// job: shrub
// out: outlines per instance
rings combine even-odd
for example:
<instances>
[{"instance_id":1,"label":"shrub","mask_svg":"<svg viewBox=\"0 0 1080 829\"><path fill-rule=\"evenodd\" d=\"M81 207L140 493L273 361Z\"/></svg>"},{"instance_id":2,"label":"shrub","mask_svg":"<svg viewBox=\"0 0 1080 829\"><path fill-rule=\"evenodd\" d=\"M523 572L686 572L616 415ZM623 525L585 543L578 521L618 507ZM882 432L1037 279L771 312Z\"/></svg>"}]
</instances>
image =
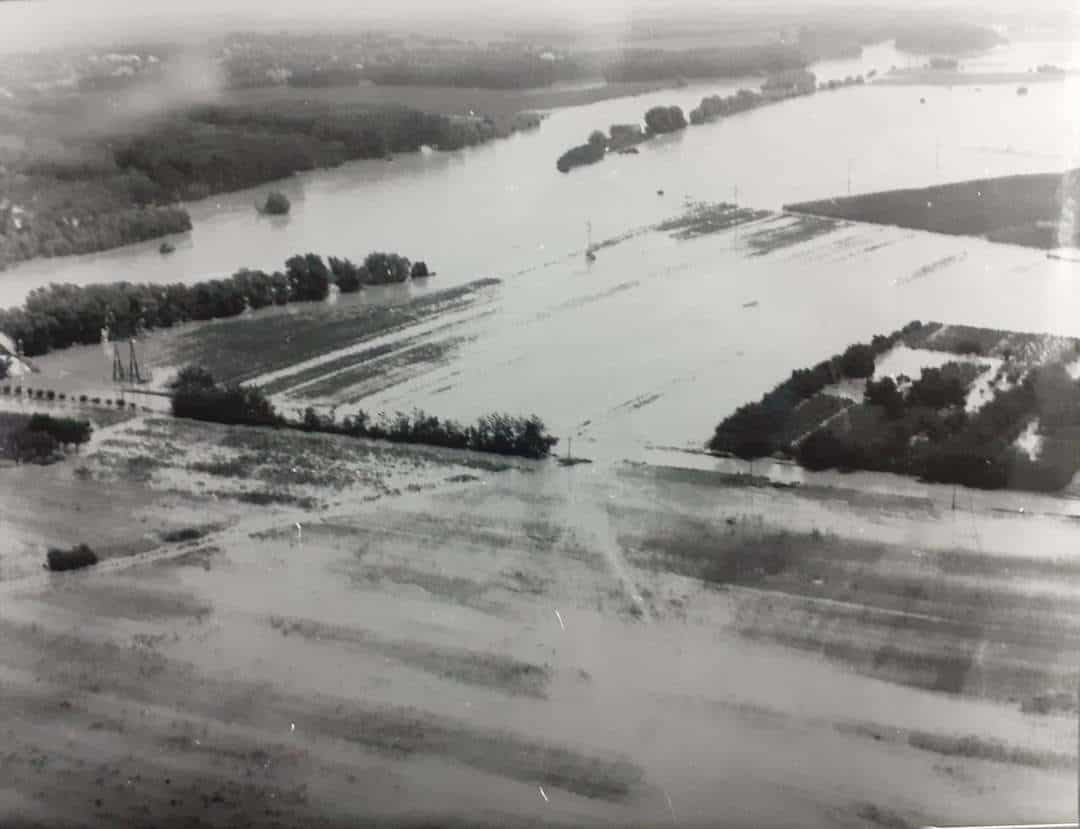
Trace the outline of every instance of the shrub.
<instances>
[{"instance_id":1,"label":"shrub","mask_svg":"<svg viewBox=\"0 0 1080 829\"><path fill-rule=\"evenodd\" d=\"M557 159L556 166L559 172L566 173L575 167L597 163L605 158L605 149L603 145L585 144L571 148Z\"/></svg>"},{"instance_id":2,"label":"shrub","mask_svg":"<svg viewBox=\"0 0 1080 829\"><path fill-rule=\"evenodd\" d=\"M606 148L608 141L607 136L600 130L595 130L588 136L587 144L601 148Z\"/></svg>"},{"instance_id":3,"label":"shrub","mask_svg":"<svg viewBox=\"0 0 1080 829\"><path fill-rule=\"evenodd\" d=\"M258 388L235 385L208 387L185 386L175 389L172 396L172 411L174 416L233 425L274 426L280 425L280 420L268 398Z\"/></svg>"},{"instance_id":4,"label":"shrub","mask_svg":"<svg viewBox=\"0 0 1080 829\"><path fill-rule=\"evenodd\" d=\"M48 390L46 394L46 398L49 400L55 400L56 396L56 392L53 390Z\"/></svg>"},{"instance_id":5,"label":"shrub","mask_svg":"<svg viewBox=\"0 0 1080 829\"><path fill-rule=\"evenodd\" d=\"M214 376L202 366L190 365L181 368L176 377L168 386L173 390L180 388L213 388L217 385Z\"/></svg>"},{"instance_id":6,"label":"shrub","mask_svg":"<svg viewBox=\"0 0 1080 829\"><path fill-rule=\"evenodd\" d=\"M41 432L52 436L58 444L65 445L71 444L80 445L89 441L92 434L92 426L88 421L65 418L57 418L42 414L36 414L31 417L26 429L30 432Z\"/></svg>"},{"instance_id":7,"label":"shrub","mask_svg":"<svg viewBox=\"0 0 1080 829\"><path fill-rule=\"evenodd\" d=\"M209 531L209 527L186 527L173 530L165 531L161 533L161 538L164 543L178 543L197 540L203 538Z\"/></svg>"},{"instance_id":8,"label":"shrub","mask_svg":"<svg viewBox=\"0 0 1080 829\"><path fill-rule=\"evenodd\" d=\"M271 191L267 196L260 210L269 215L284 215L288 214L291 208L291 203L287 197L279 191Z\"/></svg>"},{"instance_id":9,"label":"shrub","mask_svg":"<svg viewBox=\"0 0 1080 829\"><path fill-rule=\"evenodd\" d=\"M80 403L87 403L88 401L88 396L85 394L81 394L78 399Z\"/></svg>"},{"instance_id":10,"label":"shrub","mask_svg":"<svg viewBox=\"0 0 1080 829\"><path fill-rule=\"evenodd\" d=\"M411 271L411 278L415 279L418 278L424 278L432 276L425 261L420 260L413 263Z\"/></svg>"},{"instance_id":11,"label":"shrub","mask_svg":"<svg viewBox=\"0 0 1080 829\"><path fill-rule=\"evenodd\" d=\"M46 567L51 571L65 571L84 568L98 563L98 558L92 549L85 543L81 543L70 549L66 550L58 548L48 548L46 559Z\"/></svg>"}]
</instances>

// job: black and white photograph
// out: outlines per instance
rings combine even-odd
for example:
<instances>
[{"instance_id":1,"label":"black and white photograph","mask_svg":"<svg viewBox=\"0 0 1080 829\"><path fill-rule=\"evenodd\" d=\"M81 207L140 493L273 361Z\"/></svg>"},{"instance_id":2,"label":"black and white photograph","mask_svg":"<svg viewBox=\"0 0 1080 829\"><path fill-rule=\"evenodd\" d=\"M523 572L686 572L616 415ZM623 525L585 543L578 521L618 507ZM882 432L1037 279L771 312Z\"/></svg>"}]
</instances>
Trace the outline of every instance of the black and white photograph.
<instances>
[{"instance_id":1,"label":"black and white photograph","mask_svg":"<svg viewBox=\"0 0 1080 829\"><path fill-rule=\"evenodd\" d=\"M0 0L0 829L1076 829L1080 804L1080 0Z\"/></svg>"}]
</instances>

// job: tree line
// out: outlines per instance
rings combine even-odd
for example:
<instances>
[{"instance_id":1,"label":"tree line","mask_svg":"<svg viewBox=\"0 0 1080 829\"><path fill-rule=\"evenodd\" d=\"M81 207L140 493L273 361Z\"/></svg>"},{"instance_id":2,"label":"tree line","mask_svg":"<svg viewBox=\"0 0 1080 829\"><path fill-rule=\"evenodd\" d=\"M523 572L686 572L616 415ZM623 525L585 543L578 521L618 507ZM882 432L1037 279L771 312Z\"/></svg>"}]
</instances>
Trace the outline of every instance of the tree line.
<instances>
[{"instance_id":1,"label":"tree line","mask_svg":"<svg viewBox=\"0 0 1080 829\"><path fill-rule=\"evenodd\" d=\"M844 379L863 379L873 376L876 358L896 345L903 337L918 333L924 326L915 320L902 329L887 336L875 336L870 343L853 344L843 352L819 363L810 369L797 369L786 379L756 402L743 405L719 424L707 445L710 451L728 453L747 459L769 456L789 449L785 442L789 424L795 410L802 402L816 395L829 385Z\"/></svg>"},{"instance_id":2,"label":"tree line","mask_svg":"<svg viewBox=\"0 0 1080 829\"><path fill-rule=\"evenodd\" d=\"M263 392L256 387L217 383L209 372L199 367L190 366L181 370L171 388L172 411L175 416L233 425L265 426L396 442L430 445L536 459L547 457L558 440L547 432L545 425L537 416L515 416L498 413L482 416L474 424L466 426L416 410L410 413L381 414L374 419L362 411L339 421L331 415L321 415L309 407L300 419L290 419L278 413Z\"/></svg>"},{"instance_id":3,"label":"tree line","mask_svg":"<svg viewBox=\"0 0 1080 829\"><path fill-rule=\"evenodd\" d=\"M747 459L785 454L811 470L839 468L890 472L918 477L928 481L977 487L1056 491L1068 485L1080 468L1080 382L1072 378L1062 361L1038 365L1016 361L1006 352L1006 361L993 379L994 397L970 412L966 405L972 382L989 367L976 359L923 368L919 377L874 377L876 358L901 341L920 341L932 327L915 322L886 337L876 336L869 343L857 344L811 368L797 370L759 401L742 406L719 424L707 448ZM825 387L844 378L865 380L864 402L847 407L844 415L824 423L803 423L808 412L834 413L837 409L821 406L802 409L811 400L826 402ZM1031 454L1017 446L1017 437L1036 421L1041 449ZM980 354L978 343L959 341L952 350L956 353Z\"/></svg>"},{"instance_id":4,"label":"tree line","mask_svg":"<svg viewBox=\"0 0 1080 829\"><path fill-rule=\"evenodd\" d=\"M413 262L397 253L373 252L360 264L330 256L328 262L313 252L288 258L283 271L269 272L243 268L229 277L188 284L179 283L164 285L123 282L90 285L54 284L32 291L21 308L0 310L0 331L22 345L23 353L30 357L73 345L99 343L103 329L108 328L111 338L126 338L147 330L168 328L178 323L232 317L267 306L324 301L335 283L342 293L356 292L366 285L398 283L432 275L424 261Z\"/></svg>"},{"instance_id":5,"label":"tree line","mask_svg":"<svg viewBox=\"0 0 1080 829\"><path fill-rule=\"evenodd\" d=\"M0 416L0 432L3 436L2 452L18 463L45 463L61 457L64 449L68 447L78 447L88 442L92 434L92 426L88 421L69 418L59 418L43 414L28 415L11 413Z\"/></svg>"}]
</instances>

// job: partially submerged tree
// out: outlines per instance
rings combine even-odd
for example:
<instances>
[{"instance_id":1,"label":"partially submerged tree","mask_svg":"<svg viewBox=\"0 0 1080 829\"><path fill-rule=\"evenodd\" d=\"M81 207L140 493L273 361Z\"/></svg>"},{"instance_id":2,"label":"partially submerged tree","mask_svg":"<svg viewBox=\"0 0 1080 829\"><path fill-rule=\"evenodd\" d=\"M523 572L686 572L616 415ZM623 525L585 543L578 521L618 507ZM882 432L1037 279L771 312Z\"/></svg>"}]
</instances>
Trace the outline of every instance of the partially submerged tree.
<instances>
[{"instance_id":1,"label":"partially submerged tree","mask_svg":"<svg viewBox=\"0 0 1080 829\"><path fill-rule=\"evenodd\" d=\"M260 208L260 212L270 215L285 215L289 213L291 209L291 203L285 195L279 191L271 191Z\"/></svg>"}]
</instances>

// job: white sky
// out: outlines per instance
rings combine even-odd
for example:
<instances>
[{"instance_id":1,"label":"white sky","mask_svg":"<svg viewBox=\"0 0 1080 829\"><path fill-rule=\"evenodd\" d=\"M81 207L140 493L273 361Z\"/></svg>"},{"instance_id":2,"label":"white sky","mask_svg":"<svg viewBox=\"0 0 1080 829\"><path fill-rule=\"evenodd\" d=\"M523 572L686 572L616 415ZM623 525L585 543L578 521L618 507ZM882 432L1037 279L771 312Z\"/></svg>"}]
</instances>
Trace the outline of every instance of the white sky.
<instances>
[{"instance_id":1,"label":"white sky","mask_svg":"<svg viewBox=\"0 0 1080 829\"><path fill-rule=\"evenodd\" d=\"M0 3L0 49L29 49L86 39L119 38L129 35L169 37L245 27L292 27L301 22L325 26L366 23L427 33L447 32L446 25L456 23L461 34L461 23L471 21L497 32L534 23L570 24L576 27L603 24L624 25L632 16L661 16L674 20L683 15L694 13L793 11L797 13L823 9L890 7L905 10L929 10L943 5L981 10L980 18L1015 10L1076 11L1080 0L864 0L814 0L810 2L759 0L541 0L356 0L12 0Z\"/></svg>"}]
</instances>

